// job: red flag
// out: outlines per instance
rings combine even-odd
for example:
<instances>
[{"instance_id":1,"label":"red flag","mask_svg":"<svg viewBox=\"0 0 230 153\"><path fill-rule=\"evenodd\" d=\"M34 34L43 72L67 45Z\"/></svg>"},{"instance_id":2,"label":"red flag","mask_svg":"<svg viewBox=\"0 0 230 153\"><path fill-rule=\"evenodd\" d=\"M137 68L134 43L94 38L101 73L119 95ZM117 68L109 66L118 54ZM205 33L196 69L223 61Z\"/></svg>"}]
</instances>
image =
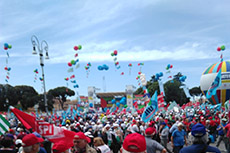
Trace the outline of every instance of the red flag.
<instances>
[{"instance_id":1,"label":"red flag","mask_svg":"<svg viewBox=\"0 0 230 153\"><path fill-rule=\"evenodd\" d=\"M17 109L11 106L10 108L11 110L15 115L21 122L25 127L27 129L35 129L35 124L36 118L32 116Z\"/></svg>"},{"instance_id":2,"label":"red flag","mask_svg":"<svg viewBox=\"0 0 230 153\"><path fill-rule=\"evenodd\" d=\"M105 99L101 98L101 107L103 108L107 107L107 103Z\"/></svg>"},{"instance_id":3,"label":"red flag","mask_svg":"<svg viewBox=\"0 0 230 153\"><path fill-rule=\"evenodd\" d=\"M11 110L22 123L27 129L29 129L34 128L32 129L48 139L50 141L54 143L61 141L67 142L66 143L65 145L69 147L69 148L73 146L73 139L76 134L75 132L63 129L63 128L55 126L54 125L44 121L36 121L35 117L32 116L17 109L11 106L10 108Z\"/></svg>"}]
</instances>

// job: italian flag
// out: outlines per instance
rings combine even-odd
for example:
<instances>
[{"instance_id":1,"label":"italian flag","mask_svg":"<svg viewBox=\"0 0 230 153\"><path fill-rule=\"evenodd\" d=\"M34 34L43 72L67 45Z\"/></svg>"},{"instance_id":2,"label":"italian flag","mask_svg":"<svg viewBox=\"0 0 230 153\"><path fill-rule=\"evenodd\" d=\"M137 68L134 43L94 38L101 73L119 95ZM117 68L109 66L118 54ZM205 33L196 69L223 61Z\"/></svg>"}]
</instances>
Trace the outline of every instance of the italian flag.
<instances>
[{"instance_id":1,"label":"italian flag","mask_svg":"<svg viewBox=\"0 0 230 153\"><path fill-rule=\"evenodd\" d=\"M6 134L4 133L8 131L9 131L10 124L0 113L0 135Z\"/></svg>"}]
</instances>

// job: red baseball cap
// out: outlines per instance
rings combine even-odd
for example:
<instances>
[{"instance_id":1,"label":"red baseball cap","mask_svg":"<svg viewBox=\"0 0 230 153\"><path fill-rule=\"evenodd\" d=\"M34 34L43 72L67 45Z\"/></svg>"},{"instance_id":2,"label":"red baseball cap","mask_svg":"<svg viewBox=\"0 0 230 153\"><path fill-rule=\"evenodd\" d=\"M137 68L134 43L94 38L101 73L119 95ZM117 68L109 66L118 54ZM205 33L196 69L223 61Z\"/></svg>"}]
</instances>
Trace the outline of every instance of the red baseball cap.
<instances>
[{"instance_id":1,"label":"red baseball cap","mask_svg":"<svg viewBox=\"0 0 230 153\"><path fill-rule=\"evenodd\" d=\"M144 136L140 134L136 133L132 133L132 134L127 135L124 140L123 144L123 148L122 153L135 152L144 152L146 149L146 141Z\"/></svg>"},{"instance_id":2,"label":"red baseball cap","mask_svg":"<svg viewBox=\"0 0 230 153\"><path fill-rule=\"evenodd\" d=\"M60 141L56 143L55 142L52 148L53 152L54 153L61 153L65 151L71 147L69 147L67 146L65 141Z\"/></svg>"},{"instance_id":3,"label":"red baseball cap","mask_svg":"<svg viewBox=\"0 0 230 153\"><path fill-rule=\"evenodd\" d=\"M40 143L44 141L44 139L36 137L34 134L27 134L27 135L23 137L22 141L22 145L25 146L29 146L33 145L37 143Z\"/></svg>"},{"instance_id":4,"label":"red baseball cap","mask_svg":"<svg viewBox=\"0 0 230 153\"><path fill-rule=\"evenodd\" d=\"M150 127L145 130L145 134L150 136L151 135L155 132L154 131L152 127Z\"/></svg>"},{"instance_id":5,"label":"red baseball cap","mask_svg":"<svg viewBox=\"0 0 230 153\"><path fill-rule=\"evenodd\" d=\"M75 136L74 135L74 139L83 139L87 141L89 144L91 141L92 140L88 137L82 132L77 132Z\"/></svg>"}]
</instances>

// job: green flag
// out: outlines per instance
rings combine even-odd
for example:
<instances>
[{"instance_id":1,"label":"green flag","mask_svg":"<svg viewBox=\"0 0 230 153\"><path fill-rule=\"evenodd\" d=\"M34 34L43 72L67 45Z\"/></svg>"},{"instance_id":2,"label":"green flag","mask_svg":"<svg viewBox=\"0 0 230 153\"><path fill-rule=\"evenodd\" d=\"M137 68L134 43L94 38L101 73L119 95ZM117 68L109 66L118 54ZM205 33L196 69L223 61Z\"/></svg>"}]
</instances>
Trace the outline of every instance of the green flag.
<instances>
[{"instance_id":1,"label":"green flag","mask_svg":"<svg viewBox=\"0 0 230 153\"><path fill-rule=\"evenodd\" d=\"M6 134L4 133L8 131L9 131L10 124L0 113L0 135Z\"/></svg>"}]
</instances>

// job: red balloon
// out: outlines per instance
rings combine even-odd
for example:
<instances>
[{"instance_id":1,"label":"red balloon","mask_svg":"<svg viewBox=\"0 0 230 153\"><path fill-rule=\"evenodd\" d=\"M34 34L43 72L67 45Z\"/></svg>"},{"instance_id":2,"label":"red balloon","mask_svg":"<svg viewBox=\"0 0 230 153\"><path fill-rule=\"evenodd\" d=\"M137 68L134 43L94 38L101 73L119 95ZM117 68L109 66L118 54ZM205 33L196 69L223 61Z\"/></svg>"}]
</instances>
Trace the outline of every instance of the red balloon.
<instances>
[{"instance_id":1,"label":"red balloon","mask_svg":"<svg viewBox=\"0 0 230 153\"><path fill-rule=\"evenodd\" d=\"M138 72L139 76L141 73L142 72Z\"/></svg>"},{"instance_id":2,"label":"red balloon","mask_svg":"<svg viewBox=\"0 0 230 153\"><path fill-rule=\"evenodd\" d=\"M142 64L138 63L138 67L139 66Z\"/></svg>"},{"instance_id":3,"label":"red balloon","mask_svg":"<svg viewBox=\"0 0 230 153\"><path fill-rule=\"evenodd\" d=\"M221 47L219 47L218 46L217 51L221 51Z\"/></svg>"},{"instance_id":4,"label":"red balloon","mask_svg":"<svg viewBox=\"0 0 230 153\"><path fill-rule=\"evenodd\" d=\"M71 68L72 65L69 61L68 66L70 66Z\"/></svg>"},{"instance_id":5,"label":"red balloon","mask_svg":"<svg viewBox=\"0 0 230 153\"><path fill-rule=\"evenodd\" d=\"M170 68L173 68L173 65L170 65Z\"/></svg>"},{"instance_id":6,"label":"red balloon","mask_svg":"<svg viewBox=\"0 0 230 153\"><path fill-rule=\"evenodd\" d=\"M5 47L3 48L6 50L9 48Z\"/></svg>"},{"instance_id":7,"label":"red balloon","mask_svg":"<svg viewBox=\"0 0 230 153\"><path fill-rule=\"evenodd\" d=\"M79 49L78 46L74 46L74 50L78 50Z\"/></svg>"},{"instance_id":8,"label":"red balloon","mask_svg":"<svg viewBox=\"0 0 230 153\"><path fill-rule=\"evenodd\" d=\"M114 50L114 55L117 55L118 51L117 53L117 50Z\"/></svg>"},{"instance_id":9,"label":"red balloon","mask_svg":"<svg viewBox=\"0 0 230 153\"><path fill-rule=\"evenodd\" d=\"M136 81L137 80L140 78L136 77Z\"/></svg>"},{"instance_id":10,"label":"red balloon","mask_svg":"<svg viewBox=\"0 0 230 153\"><path fill-rule=\"evenodd\" d=\"M76 53L75 56L76 58L78 55L78 53Z\"/></svg>"},{"instance_id":11,"label":"red balloon","mask_svg":"<svg viewBox=\"0 0 230 153\"><path fill-rule=\"evenodd\" d=\"M124 75L124 72L122 72L121 75Z\"/></svg>"}]
</instances>

